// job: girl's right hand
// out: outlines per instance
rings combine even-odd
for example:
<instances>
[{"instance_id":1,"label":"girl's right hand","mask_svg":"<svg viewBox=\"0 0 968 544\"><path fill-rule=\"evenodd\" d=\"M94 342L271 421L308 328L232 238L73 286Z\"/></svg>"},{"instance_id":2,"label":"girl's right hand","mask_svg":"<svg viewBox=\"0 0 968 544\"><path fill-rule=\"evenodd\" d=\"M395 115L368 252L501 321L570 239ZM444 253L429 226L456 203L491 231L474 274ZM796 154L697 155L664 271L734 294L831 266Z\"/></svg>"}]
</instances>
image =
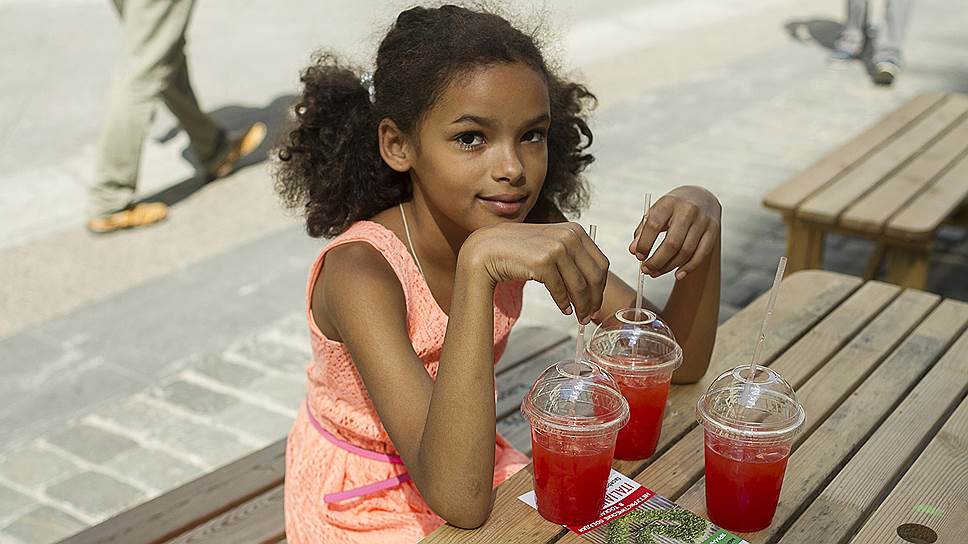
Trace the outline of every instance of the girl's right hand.
<instances>
[{"instance_id":1,"label":"girl's right hand","mask_svg":"<svg viewBox=\"0 0 968 544\"><path fill-rule=\"evenodd\" d=\"M580 323L587 323L601 306L610 262L581 226L573 222L545 224L517 223L503 223L477 230L468 237L460 251L460 260L467 259L473 270L484 271L492 282L536 280L543 283L563 313L570 316L573 310Z\"/></svg>"}]
</instances>

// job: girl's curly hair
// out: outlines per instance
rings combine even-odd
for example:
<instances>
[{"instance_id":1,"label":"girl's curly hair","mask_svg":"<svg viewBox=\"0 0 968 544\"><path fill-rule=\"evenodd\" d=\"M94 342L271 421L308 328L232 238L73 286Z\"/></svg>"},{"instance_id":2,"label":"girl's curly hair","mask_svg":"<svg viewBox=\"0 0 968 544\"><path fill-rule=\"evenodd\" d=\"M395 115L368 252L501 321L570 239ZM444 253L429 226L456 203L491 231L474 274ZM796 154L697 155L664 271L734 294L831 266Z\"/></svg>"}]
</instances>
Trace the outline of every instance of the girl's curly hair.
<instances>
[{"instance_id":1,"label":"girl's curly hair","mask_svg":"<svg viewBox=\"0 0 968 544\"><path fill-rule=\"evenodd\" d=\"M559 79L547 66L534 37L522 33L499 15L448 5L437 8L416 7L401 12L379 46L372 81L375 94L371 102L370 91L361 81L359 71L346 67L331 53L316 53L312 65L302 73L303 94L295 109L295 121L286 141L277 149L276 188L289 208L303 208L307 232L313 237L338 235L356 221L366 219L411 197L410 175L394 171L383 162L378 150L377 127L381 119L390 118L403 132L414 135L421 116L431 108L453 78L473 68L499 63L524 63L545 76L549 88L551 121L548 136L548 169L538 206L555 205L565 213L576 214L587 204L588 192L580 172L595 159L585 151L592 144L592 134L584 117L597 100L583 85Z\"/></svg>"}]
</instances>

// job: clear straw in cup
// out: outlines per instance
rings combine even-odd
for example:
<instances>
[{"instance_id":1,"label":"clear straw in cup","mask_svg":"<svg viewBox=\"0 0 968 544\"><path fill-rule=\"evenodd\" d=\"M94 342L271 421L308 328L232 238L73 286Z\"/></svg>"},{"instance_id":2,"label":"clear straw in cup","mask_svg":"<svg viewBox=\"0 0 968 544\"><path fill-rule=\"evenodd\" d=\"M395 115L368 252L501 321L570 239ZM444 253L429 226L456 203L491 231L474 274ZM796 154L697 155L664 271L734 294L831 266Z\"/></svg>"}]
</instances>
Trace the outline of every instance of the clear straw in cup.
<instances>
[{"instance_id":1,"label":"clear straw in cup","mask_svg":"<svg viewBox=\"0 0 968 544\"><path fill-rule=\"evenodd\" d=\"M618 431L628 421L629 408L613 379L597 365L583 360L565 360L550 366L539 376L522 402L521 412L531 425L534 486L538 513L546 519L559 525L580 525L596 520L602 509Z\"/></svg>"},{"instance_id":2,"label":"clear straw in cup","mask_svg":"<svg viewBox=\"0 0 968 544\"><path fill-rule=\"evenodd\" d=\"M636 460L651 457L656 450L673 373L682 363L682 351L669 327L648 309L626 308L617 311L598 326L587 346L586 357L606 370L614 379L629 405L630 417L628 424L619 431L615 452L615 459Z\"/></svg>"},{"instance_id":3,"label":"clear straw in cup","mask_svg":"<svg viewBox=\"0 0 968 544\"><path fill-rule=\"evenodd\" d=\"M766 367L743 364L721 374L700 398L696 407L697 418L704 428L706 506L709 520L732 532L755 532L770 526L776 510L786 466L794 439L805 423L805 413L792 388L778 373Z\"/></svg>"}]
</instances>

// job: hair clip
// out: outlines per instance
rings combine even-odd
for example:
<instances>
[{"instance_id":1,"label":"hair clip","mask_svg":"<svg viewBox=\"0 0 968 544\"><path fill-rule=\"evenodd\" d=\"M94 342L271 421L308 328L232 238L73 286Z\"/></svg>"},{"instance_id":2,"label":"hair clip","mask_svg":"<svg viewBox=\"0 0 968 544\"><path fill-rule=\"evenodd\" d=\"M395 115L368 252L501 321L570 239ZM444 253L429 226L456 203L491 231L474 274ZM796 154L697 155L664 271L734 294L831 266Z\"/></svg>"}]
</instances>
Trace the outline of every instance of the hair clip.
<instances>
[{"instance_id":1,"label":"hair clip","mask_svg":"<svg viewBox=\"0 0 968 544\"><path fill-rule=\"evenodd\" d=\"M360 77L360 82L363 87L367 89L369 95L369 99L371 103L375 103L375 88L373 82L373 73L370 71L365 71Z\"/></svg>"}]
</instances>

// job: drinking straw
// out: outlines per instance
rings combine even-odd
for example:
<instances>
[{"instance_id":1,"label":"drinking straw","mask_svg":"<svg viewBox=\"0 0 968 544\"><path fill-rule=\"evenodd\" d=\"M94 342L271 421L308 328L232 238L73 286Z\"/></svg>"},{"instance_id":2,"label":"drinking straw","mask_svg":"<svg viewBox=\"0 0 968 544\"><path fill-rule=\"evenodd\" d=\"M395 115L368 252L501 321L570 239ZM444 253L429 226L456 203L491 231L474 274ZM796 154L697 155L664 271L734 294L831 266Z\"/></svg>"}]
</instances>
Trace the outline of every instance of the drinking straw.
<instances>
[{"instance_id":1,"label":"drinking straw","mask_svg":"<svg viewBox=\"0 0 968 544\"><path fill-rule=\"evenodd\" d=\"M783 276L787 260L786 256L782 256L779 261L774 280L770 293L766 312L753 353L750 364L750 371L749 378L744 388L742 405L746 405L749 399L750 385L754 378L757 364L768 332L769 323L773 313L780 283Z\"/></svg>"},{"instance_id":2,"label":"drinking straw","mask_svg":"<svg viewBox=\"0 0 968 544\"><path fill-rule=\"evenodd\" d=\"M642 308L643 303L644 287L646 274L641 270L641 266L640 264L636 298L636 318L637 320ZM642 230L644 231L645 223L648 219L652 196L651 193L646 193L642 223L643 225Z\"/></svg>"},{"instance_id":3,"label":"drinking straw","mask_svg":"<svg viewBox=\"0 0 968 544\"><path fill-rule=\"evenodd\" d=\"M576 363L581 360L585 347L585 325L579 322L578 329L575 360ZM593 242L595 241L597 233L597 225L593 224L589 226L589 235Z\"/></svg>"}]
</instances>

